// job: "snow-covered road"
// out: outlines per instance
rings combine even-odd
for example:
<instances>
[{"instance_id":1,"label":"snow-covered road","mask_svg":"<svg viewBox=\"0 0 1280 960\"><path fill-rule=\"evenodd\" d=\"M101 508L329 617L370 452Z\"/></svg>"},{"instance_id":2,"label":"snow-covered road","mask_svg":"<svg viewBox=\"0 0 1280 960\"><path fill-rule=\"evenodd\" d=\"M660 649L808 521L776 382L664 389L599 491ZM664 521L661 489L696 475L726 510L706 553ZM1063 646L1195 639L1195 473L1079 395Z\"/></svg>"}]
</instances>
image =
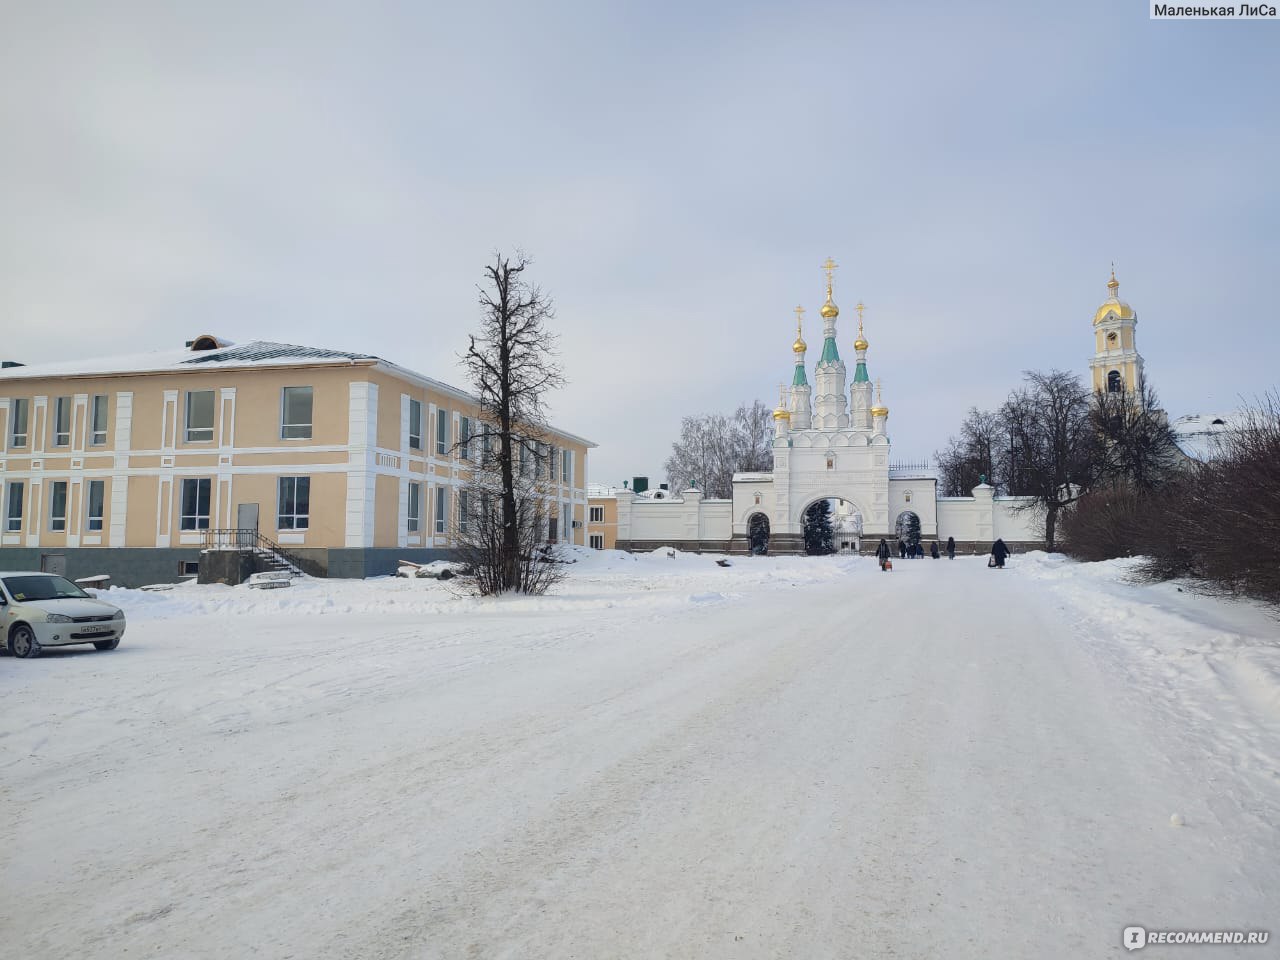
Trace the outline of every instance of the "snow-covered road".
<instances>
[{"instance_id":1,"label":"snow-covered road","mask_svg":"<svg viewBox=\"0 0 1280 960\"><path fill-rule=\"evenodd\" d=\"M308 612L306 589L253 596L258 613L162 616L164 598L143 597L119 651L59 653L31 662L0 660L5 719L0 737L0 942L12 957L734 957L1119 957L1124 926L1280 930L1280 666L1266 636L1277 624L1255 610L1173 595L1173 588L1116 587L1045 557L996 573L975 560L902 562L888 575L866 560L742 561L729 571L683 556L667 570L651 560L637 574L579 573L560 598L483 605L447 597L440 585L383 581L343 586L337 613ZM437 590L429 614L348 602L377 591ZM1274 956L1269 947L1148 947L1151 956Z\"/></svg>"}]
</instances>

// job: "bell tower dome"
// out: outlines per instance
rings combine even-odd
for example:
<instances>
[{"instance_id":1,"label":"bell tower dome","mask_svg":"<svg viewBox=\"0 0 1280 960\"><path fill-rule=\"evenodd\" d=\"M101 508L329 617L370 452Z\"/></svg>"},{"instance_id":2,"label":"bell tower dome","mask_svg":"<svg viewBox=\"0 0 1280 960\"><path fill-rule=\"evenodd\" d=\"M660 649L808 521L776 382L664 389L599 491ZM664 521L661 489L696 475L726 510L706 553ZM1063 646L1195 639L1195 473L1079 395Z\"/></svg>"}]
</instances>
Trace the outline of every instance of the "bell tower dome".
<instances>
[{"instance_id":1,"label":"bell tower dome","mask_svg":"<svg viewBox=\"0 0 1280 960\"><path fill-rule=\"evenodd\" d=\"M1128 394L1136 397L1139 393L1143 371L1143 360L1136 347L1136 333L1137 315L1131 306L1119 298L1119 284L1112 264L1111 279L1107 283L1108 297L1096 311L1093 320L1095 351L1090 363L1092 390Z\"/></svg>"}]
</instances>

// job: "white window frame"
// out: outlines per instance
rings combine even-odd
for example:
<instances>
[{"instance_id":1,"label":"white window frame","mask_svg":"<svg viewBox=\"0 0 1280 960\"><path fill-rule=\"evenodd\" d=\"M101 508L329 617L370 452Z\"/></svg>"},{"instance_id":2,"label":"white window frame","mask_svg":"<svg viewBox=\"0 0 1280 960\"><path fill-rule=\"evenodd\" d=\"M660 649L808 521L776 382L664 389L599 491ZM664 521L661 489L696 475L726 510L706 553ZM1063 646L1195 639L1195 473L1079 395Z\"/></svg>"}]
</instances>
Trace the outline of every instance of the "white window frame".
<instances>
[{"instance_id":1,"label":"white window frame","mask_svg":"<svg viewBox=\"0 0 1280 960\"><path fill-rule=\"evenodd\" d=\"M469 531L469 492L465 489L459 489L456 499L458 506L458 526L459 532L464 534Z\"/></svg>"},{"instance_id":2,"label":"white window frame","mask_svg":"<svg viewBox=\"0 0 1280 960\"><path fill-rule=\"evenodd\" d=\"M590 548L598 550L603 550L604 538L602 534L590 534Z\"/></svg>"},{"instance_id":3,"label":"white window frame","mask_svg":"<svg viewBox=\"0 0 1280 960\"><path fill-rule=\"evenodd\" d=\"M30 414L30 398L15 398L11 401L10 412L10 446L16 448L25 447L29 444ZM17 433L19 409L22 413L22 433Z\"/></svg>"},{"instance_id":4,"label":"white window frame","mask_svg":"<svg viewBox=\"0 0 1280 960\"><path fill-rule=\"evenodd\" d=\"M109 416L109 395L93 395L90 404L90 445L97 446L106 445L107 439ZM99 418L99 401L101 401L101 422Z\"/></svg>"},{"instance_id":5,"label":"white window frame","mask_svg":"<svg viewBox=\"0 0 1280 960\"><path fill-rule=\"evenodd\" d=\"M105 480L99 479L92 479L87 482L85 499L86 509L86 532L99 532L103 530L105 511ZM93 494L95 486L99 491L96 516L94 512L94 498Z\"/></svg>"},{"instance_id":6,"label":"white window frame","mask_svg":"<svg viewBox=\"0 0 1280 960\"><path fill-rule=\"evenodd\" d=\"M287 386L281 388L280 411L280 440L309 440L313 439L315 414L314 403L315 398L313 386L303 385ZM290 423L286 421L286 415L289 407L288 400L291 391L306 391L310 399L310 412L307 422Z\"/></svg>"},{"instance_id":7,"label":"white window frame","mask_svg":"<svg viewBox=\"0 0 1280 960\"><path fill-rule=\"evenodd\" d=\"M422 501L421 494L422 482L410 481L408 485L406 512L406 529L408 533L419 533L421 528L421 513Z\"/></svg>"},{"instance_id":8,"label":"white window frame","mask_svg":"<svg viewBox=\"0 0 1280 960\"><path fill-rule=\"evenodd\" d=\"M601 506L590 506L590 523L604 523L604 508Z\"/></svg>"},{"instance_id":9,"label":"white window frame","mask_svg":"<svg viewBox=\"0 0 1280 960\"><path fill-rule=\"evenodd\" d=\"M574 479L573 474L574 458L572 449L565 449L562 453L562 471L563 483L571 486Z\"/></svg>"},{"instance_id":10,"label":"white window frame","mask_svg":"<svg viewBox=\"0 0 1280 960\"><path fill-rule=\"evenodd\" d=\"M4 531L10 533L19 533L22 529L22 523L25 504L25 481L8 481L5 485L5 498ZM13 496L14 487L18 489L18 511L16 515L12 514Z\"/></svg>"},{"instance_id":11,"label":"white window frame","mask_svg":"<svg viewBox=\"0 0 1280 960\"><path fill-rule=\"evenodd\" d=\"M53 446L58 447L70 446L71 436L72 406L72 398L68 396L60 396L55 398L54 415L52 425ZM66 430L59 429L65 416Z\"/></svg>"},{"instance_id":12,"label":"white window frame","mask_svg":"<svg viewBox=\"0 0 1280 960\"><path fill-rule=\"evenodd\" d=\"M423 450L422 427L422 401L409 398L409 415L408 440L410 449ZM416 433L415 430L415 418L416 420Z\"/></svg>"},{"instance_id":13,"label":"white window frame","mask_svg":"<svg viewBox=\"0 0 1280 960\"><path fill-rule=\"evenodd\" d=\"M310 475L290 475L278 477L277 486L277 508L276 513L277 521L276 530L281 531L306 531L309 526ZM299 512L299 504L298 489L300 481L305 481L306 497L305 512ZM284 512L287 485L291 487L291 494L294 508L288 514Z\"/></svg>"},{"instance_id":14,"label":"white window frame","mask_svg":"<svg viewBox=\"0 0 1280 960\"><path fill-rule=\"evenodd\" d=\"M472 419L468 416L461 416L459 426L459 450L461 458L467 460L471 460L471 437Z\"/></svg>"},{"instance_id":15,"label":"white window frame","mask_svg":"<svg viewBox=\"0 0 1280 960\"><path fill-rule=\"evenodd\" d=\"M50 481L49 490L49 531L54 532L65 532L67 527L67 512L69 496L69 481L63 480ZM54 512L57 507L59 487L62 493L61 515Z\"/></svg>"},{"instance_id":16,"label":"white window frame","mask_svg":"<svg viewBox=\"0 0 1280 960\"><path fill-rule=\"evenodd\" d=\"M188 477L182 479L179 491L180 531L186 532L204 530L210 527L212 497L212 478L204 478ZM189 484L194 484L196 492L195 499L195 513L189 514L184 513L187 499L185 494ZM206 513L200 513L200 484L205 484L206 508Z\"/></svg>"},{"instance_id":17,"label":"white window frame","mask_svg":"<svg viewBox=\"0 0 1280 960\"><path fill-rule=\"evenodd\" d=\"M217 395L215 390L190 390L185 393L184 443L212 443L214 439L217 410ZM197 426L192 425L192 397L206 394L211 398L210 419L208 426L201 425Z\"/></svg>"},{"instance_id":18,"label":"white window frame","mask_svg":"<svg viewBox=\"0 0 1280 960\"><path fill-rule=\"evenodd\" d=\"M435 429L436 437L436 456L445 456L448 452L448 445L449 411L443 407L437 407Z\"/></svg>"},{"instance_id":19,"label":"white window frame","mask_svg":"<svg viewBox=\"0 0 1280 960\"><path fill-rule=\"evenodd\" d=\"M435 487L435 515L433 527L435 534L446 534L446 528L448 512L448 487L442 484Z\"/></svg>"}]
</instances>

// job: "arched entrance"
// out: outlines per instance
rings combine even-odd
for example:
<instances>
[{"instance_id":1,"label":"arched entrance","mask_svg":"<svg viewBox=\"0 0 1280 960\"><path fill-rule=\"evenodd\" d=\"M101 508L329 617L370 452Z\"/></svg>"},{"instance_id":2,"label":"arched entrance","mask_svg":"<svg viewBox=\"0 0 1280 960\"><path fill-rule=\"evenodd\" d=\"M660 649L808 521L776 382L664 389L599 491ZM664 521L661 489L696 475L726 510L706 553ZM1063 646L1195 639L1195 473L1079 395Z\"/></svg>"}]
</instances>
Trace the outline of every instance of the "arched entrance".
<instances>
[{"instance_id":1,"label":"arched entrance","mask_svg":"<svg viewBox=\"0 0 1280 960\"><path fill-rule=\"evenodd\" d=\"M903 511L897 518L895 528L897 539L903 543L911 550L921 542L921 524L918 515L912 511Z\"/></svg>"},{"instance_id":2,"label":"arched entrance","mask_svg":"<svg viewBox=\"0 0 1280 960\"><path fill-rule=\"evenodd\" d=\"M835 553L858 553L860 539L862 535L862 514L852 502L836 497L819 499L806 507L801 516L804 551L806 555L829 555Z\"/></svg>"},{"instance_id":3,"label":"arched entrance","mask_svg":"<svg viewBox=\"0 0 1280 960\"><path fill-rule=\"evenodd\" d=\"M770 533L770 524L767 516L762 513L755 513L749 518L747 526L747 536L749 553L753 555L767 555Z\"/></svg>"}]
</instances>

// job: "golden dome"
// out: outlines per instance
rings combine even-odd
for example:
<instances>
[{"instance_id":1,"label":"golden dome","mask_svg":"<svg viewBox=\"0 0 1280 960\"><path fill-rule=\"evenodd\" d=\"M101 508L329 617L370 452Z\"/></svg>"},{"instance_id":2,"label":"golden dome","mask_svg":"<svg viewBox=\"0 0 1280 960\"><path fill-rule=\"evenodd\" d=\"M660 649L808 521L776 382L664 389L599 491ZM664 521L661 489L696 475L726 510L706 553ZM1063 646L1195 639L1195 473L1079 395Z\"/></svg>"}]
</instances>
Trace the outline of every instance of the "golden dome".
<instances>
[{"instance_id":1,"label":"golden dome","mask_svg":"<svg viewBox=\"0 0 1280 960\"><path fill-rule=\"evenodd\" d=\"M1110 279L1107 284L1108 292L1108 299L1095 311L1094 324L1098 323L1111 312L1115 313L1119 319L1124 320L1136 319L1136 315L1130 305L1120 300L1118 295L1119 283L1115 276L1113 264Z\"/></svg>"},{"instance_id":2,"label":"golden dome","mask_svg":"<svg viewBox=\"0 0 1280 960\"><path fill-rule=\"evenodd\" d=\"M793 352L797 354L803 354L807 349L807 345L801 337L798 337L793 344Z\"/></svg>"},{"instance_id":3,"label":"golden dome","mask_svg":"<svg viewBox=\"0 0 1280 960\"><path fill-rule=\"evenodd\" d=\"M872 417L888 417L889 410L886 406L880 405L876 405L871 408Z\"/></svg>"},{"instance_id":4,"label":"golden dome","mask_svg":"<svg viewBox=\"0 0 1280 960\"><path fill-rule=\"evenodd\" d=\"M820 311L822 317L826 319L833 319L839 316L839 309L829 297L822 307Z\"/></svg>"},{"instance_id":5,"label":"golden dome","mask_svg":"<svg viewBox=\"0 0 1280 960\"><path fill-rule=\"evenodd\" d=\"M868 341L860 335L854 343L855 350L860 351L865 351L869 346Z\"/></svg>"},{"instance_id":6,"label":"golden dome","mask_svg":"<svg viewBox=\"0 0 1280 960\"><path fill-rule=\"evenodd\" d=\"M1129 304L1113 296L1103 303L1095 313L1094 324L1098 323L1110 312L1114 311L1120 319L1125 320L1136 319L1136 314Z\"/></svg>"},{"instance_id":7,"label":"golden dome","mask_svg":"<svg viewBox=\"0 0 1280 960\"><path fill-rule=\"evenodd\" d=\"M773 413L773 418L775 421L784 420L790 420L790 413L782 407L776 408Z\"/></svg>"}]
</instances>

